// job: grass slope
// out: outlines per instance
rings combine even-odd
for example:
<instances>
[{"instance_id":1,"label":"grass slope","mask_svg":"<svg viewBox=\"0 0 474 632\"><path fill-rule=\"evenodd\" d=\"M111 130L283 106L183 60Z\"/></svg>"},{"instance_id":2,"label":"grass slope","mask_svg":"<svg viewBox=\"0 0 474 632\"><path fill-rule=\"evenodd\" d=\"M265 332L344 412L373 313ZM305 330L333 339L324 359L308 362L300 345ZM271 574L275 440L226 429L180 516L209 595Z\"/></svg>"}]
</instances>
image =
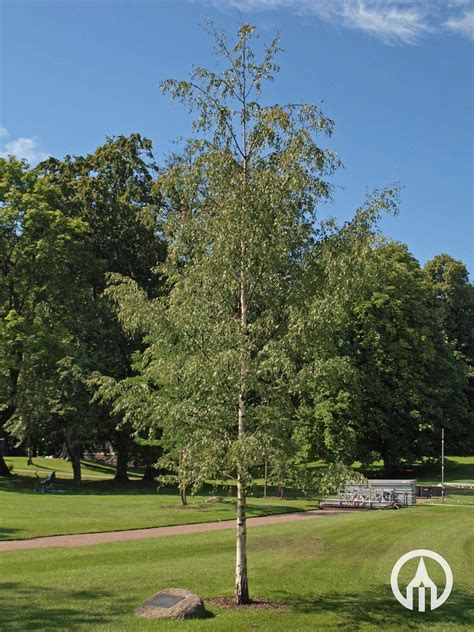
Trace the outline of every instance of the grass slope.
<instances>
[{"instance_id":1,"label":"grass slope","mask_svg":"<svg viewBox=\"0 0 474 632\"><path fill-rule=\"evenodd\" d=\"M0 554L0 626L3 631L117 631L122 632L174 630L178 632L303 631L315 630L360 631L468 631L474 629L474 509L419 506L396 512L370 512L323 518L319 520L255 528L249 531L250 586L252 594L286 602L286 611L225 610L216 606L209 606L211 618L190 622L162 622L137 619L133 614L134 608L157 591L169 587L186 587L205 597L233 594L234 534L229 531L104 545L87 548L36 550ZM430 548L443 555L450 563L454 576L454 589L449 601L436 611L423 613L411 612L399 605L392 596L389 583L392 566L402 554L416 548ZM434 569L427 564L429 573L439 582Z\"/></svg>"},{"instance_id":2,"label":"grass slope","mask_svg":"<svg viewBox=\"0 0 474 632\"><path fill-rule=\"evenodd\" d=\"M111 479L114 470L107 465L85 464L85 474L104 477L88 479L78 490L67 476L72 472L70 463L57 459L45 459L35 458L33 467L10 478L0 478L0 539L14 539L63 534L140 528L230 519L235 517L235 507L231 498L216 504L206 502L215 491L208 488L207 492L189 500L191 507L186 509L180 508L178 495L172 490L165 490L157 494L154 485L147 485L137 480L125 485L115 484ZM314 507L314 502L272 498L264 499L249 496L249 516L281 513ZM446 467L446 481L461 482L474 481L474 457L448 457ZM58 485L68 493L51 495L36 492L38 485L34 475L35 470L44 478L51 469L57 470L58 476L65 475ZM474 505L474 493L448 489L446 503ZM437 482L436 477L439 467L427 465L415 469L418 480L425 482ZM7 457L8 462L13 463L18 470L27 469L25 457Z\"/></svg>"}]
</instances>

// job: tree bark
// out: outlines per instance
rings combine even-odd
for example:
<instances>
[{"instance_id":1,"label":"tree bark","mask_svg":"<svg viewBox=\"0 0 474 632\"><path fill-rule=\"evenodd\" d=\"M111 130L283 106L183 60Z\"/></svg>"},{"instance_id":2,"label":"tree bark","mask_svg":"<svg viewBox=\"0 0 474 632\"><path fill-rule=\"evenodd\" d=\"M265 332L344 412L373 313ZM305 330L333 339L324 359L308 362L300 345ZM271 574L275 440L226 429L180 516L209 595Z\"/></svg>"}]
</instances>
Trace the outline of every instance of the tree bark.
<instances>
[{"instance_id":1,"label":"tree bark","mask_svg":"<svg viewBox=\"0 0 474 632\"><path fill-rule=\"evenodd\" d=\"M32 465L33 463L32 454L33 456L33 451L31 445L29 445L27 449L27 465Z\"/></svg>"},{"instance_id":2,"label":"tree bark","mask_svg":"<svg viewBox=\"0 0 474 632\"><path fill-rule=\"evenodd\" d=\"M242 440L245 436L246 416L246 398L247 358L246 340L248 332L248 302L246 272L246 243L244 231L244 226L247 219L245 215L245 190L247 182L249 161L247 150L247 107L246 100L247 96L246 77L246 45L244 41L243 56L242 118L243 124L242 132L243 136L243 183L244 187L243 204L241 208L240 225L240 357L240 385L238 399L238 440ZM236 578L235 589L236 603L240 605L250 603L248 583L246 514L246 481L240 468L238 466L237 479L237 526L236 549Z\"/></svg>"},{"instance_id":3,"label":"tree bark","mask_svg":"<svg viewBox=\"0 0 474 632\"><path fill-rule=\"evenodd\" d=\"M382 454L384 465L384 474L387 476L392 476L397 474L399 470L399 461L391 452L387 451Z\"/></svg>"},{"instance_id":4,"label":"tree bark","mask_svg":"<svg viewBox=\"0 0 474 632\"><path fill-rule=\"evenodd\" d=\"M247 551L246 507L245 489L239 474L237 482L237 535L236 558L236 600L237 604L246 604L250 603L248 584Z\"/></svg>"},{"instance_id":5,"label":"tree bark","mask_svg":"<svg viewBox=\"0 0 474 632\"><path fill-rule=\"evenodd\" d=\"M268 472L268 461L266 457L265 456L264 469L264 492L263 494L265 499L267 496L267 492Z\"/></svg>"},{"instance_id":6,"label":"tree bark","mask_svg":"<svg viewBox=\"0 0 474 632\"><path fill-rule=\"evenodd\" d=\"M3 440L0 445L0 476L11 476L12 474L4 458L6 454L6 439L5 432L2 428L4 424L8 421L15 412L16 408L14 406L10 406L0 412L0 433Z\"/></svg>"},{"instance_id":7,"label":"tree bark","mask_svg":"<svg viewBox=\"0 0 474 632\"><path fill-rule=\"evenodd\" d=\"M153 465L146 464L144 472L142 479L143 482L153 482L155 477L157 473Z\"/></svg>"},{"instance_id":8,"label":"tree bark","mask_svg":"<svg viewBox=\"0 0 474 632\"><path fill-rule=\"evenodd\" d=\"M114 446L116 452L116 456L117 456L114 480L117 482L125 482L129 481L128 472L129 449L128 438L123 431L116 431L117 439Z\"/></svg>"},{"instance_id":9,"label":"tree bark","mask_svg":"<svg viewBox=\"0 0 474 632\"><path fill-rule=\"evenodd\" d=\"M179 487L180 494L181 506L187 506L187 496L186 485L184 484L180 484Z\"/></svg>"},{"instance_id":10,"label":"tree bark","mask_svg":"<svg viewBox=\"0 0 474 632\"><path fill-rule=\"evenodd\" d=\"M247 551L246 508L245 481L240 470L237 476L237 531L236 554L236 580L235 591L237 604L246 604L250 603L248 584ZM247 334L247 312L248 308L244 275L241 271L240 303L241 315L241 335L240 372L240 389L238 401L238 438L242 439L245 434L246 408L245 381L247 373L247 365L245 343L245 338Z\"/></svg>"},{"instance_id":11,"label":"tree bark","mask_svg":"<svg viewBox=\"0 0 474 632\"><path fill-rule=\"evenodd\" d=\"M73 472L73 481L75 485L80 486L82 477L81 474L81 460L80 462L81 455L79 446L75 445L71 446L68 441L66 443L69 457L71 461Z\"/></svg>"},{"instance_id":12,"label":"tree bark","mask_svg":"<svg viewBox=\"0 0 474 632\"><path fill-rule=\"evenodd\" d=\"M12 474L3 456L4 455L0 455L0 476L11 476Z\"/></svg>"},{"instance_id":13,"label":"tree bark","mask_svg":"<svg viewBox=\"0 0 474 632\"><path fill-rule=\"evenodd\" d=\"M246 508L245 481L240 470L238 471L237 480L237 531L236 554L236 582L235 591L237 605L250 603L248 584L247 551ZM238 439L242 439L245 435L246 407L245 380L247 375L247 364L245 342L245 338L247 334L247 319L248 307L244 274L241 270L240 293L241 333L240 370L240 389L238 401Z\"/></svg>"}]
</instances>

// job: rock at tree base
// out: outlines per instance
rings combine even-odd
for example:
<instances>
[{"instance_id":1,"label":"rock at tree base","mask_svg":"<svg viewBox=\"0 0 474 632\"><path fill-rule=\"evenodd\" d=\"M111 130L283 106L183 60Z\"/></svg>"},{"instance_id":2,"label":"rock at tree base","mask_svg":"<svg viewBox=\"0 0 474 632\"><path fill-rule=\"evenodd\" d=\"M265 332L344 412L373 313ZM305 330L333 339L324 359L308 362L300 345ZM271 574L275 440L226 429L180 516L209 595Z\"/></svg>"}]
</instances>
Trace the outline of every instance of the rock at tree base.
<instances>
[{"instance_id":1,"label":"rock at tree base","mask_svg":"<svg viewBox=\"0 0 474 632\"><path fill-rule=\"evenodd\" d=\"M183 589L171 588L159 592L139 606L135 611L135 615L147 618L157 618L188 619L204 617L206 613L202 599L189 591Z\"/></svg>"}]
</instances>

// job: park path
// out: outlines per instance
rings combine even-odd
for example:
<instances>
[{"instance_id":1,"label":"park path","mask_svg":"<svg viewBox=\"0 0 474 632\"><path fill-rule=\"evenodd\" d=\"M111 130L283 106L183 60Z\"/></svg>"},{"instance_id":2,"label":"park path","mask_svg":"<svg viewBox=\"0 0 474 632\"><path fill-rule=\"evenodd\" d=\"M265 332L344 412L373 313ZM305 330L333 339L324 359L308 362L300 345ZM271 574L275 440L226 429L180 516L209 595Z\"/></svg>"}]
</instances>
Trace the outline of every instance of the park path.
<instances>
[{"instance_id":1,"label":"park path","mask_svg":"<svg viewBox=\"0 0 474 632\"><path fill-rule=\"evenodd\" d=\"M64 547L76 547L89 546L115 542L189 534L224 530L235 528L235 520L227 520L223 521L202 523L118 531L67 535L52 536L21 540L0 541L0 552L15 551L39 548ZM327 517L350 512L342 510L315 510L302 512L265 516L247 518L247 527L263 526L291 522L298 522Z\"/></svg>"}]
</instances>

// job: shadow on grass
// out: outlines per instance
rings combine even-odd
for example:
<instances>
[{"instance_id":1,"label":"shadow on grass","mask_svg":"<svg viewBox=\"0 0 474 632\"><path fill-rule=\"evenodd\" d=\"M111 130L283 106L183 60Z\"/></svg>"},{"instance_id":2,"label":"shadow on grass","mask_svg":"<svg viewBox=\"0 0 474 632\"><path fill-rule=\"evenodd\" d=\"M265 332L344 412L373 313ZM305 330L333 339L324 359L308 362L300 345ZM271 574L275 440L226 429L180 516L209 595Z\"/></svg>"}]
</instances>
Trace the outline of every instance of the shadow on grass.
<instances>
[{"instance_id":1,"label":"shadow on grass","mask_svg":"<svg viewBox=\"0 0 474 632\"><path fill-rule=\"evenodd\" d=\"M103 463L93 461L85 460L81 460L81 464L83 468L99 473L107 474L113 477L115 474L115 469L113 466ZM143 474L143 469L137 468L128 468L127 470L129 475L133 474L138 476Z\"/></svg>"},{"instance_id":2,"label":"shadow on grass","mask_svg":"<svg viewBox=\"0 0 474 632\"><path fill-rule=\"evenodd\" d=\"M127 482L117 482L111 479L94 481L88 480L83 481L80 486L76 486L72 480L58 478L56 488L69 496L76 495L113 495L152 496L156 498L158 505L163 496L174 496L178 501L179 495L177 489L172 487L162 487L157 491L157 483L140 480L131 480ZM38 480L34 477L21 474L15 474L10 477L0 478L0 492L22 493L43 496L40 492ZM235 504L236 498L226 496L223 490L217 490L214 485L205 485L199 492L195 500L191 495L188 499L190 504L200 503L203 509ZM256 506L252 504L252 500L257 500L258 496L249 496L248 516L297 511L298 507L292 505L292 501L297 499L285 498L281 500L276 498L267 498L275 501L270 505L264 505ZM220 502L206 504L202 499L214 497L220 491ZM44 494L44 497L60 497L61 493L56 494ZM179 508L178 502L175 508Z\"/></svg>"},{"instance_id":3,"label":"shadow on grass","mask_svg":"<svg viewBox=\"0 0 474 632\"><path fill-rule=\"evenodd\" d=\"M5 527L1 525L0 526L0 540L9 539L11 539L11 536L20 532L21 531L20 529L10 528Z\"/></svg>"},{"instance_id":4,"label":"shadow on grass","mask_svg":"<svg viewBox=\"0 0 474 632\"><path fill-rule=\"evenodd\" d=\"M37 470L44 470L48 472L53 471L60 472L57 467L52 467L39 464L38 464L33 461L31 465L31 467Z\"/></svg>"},{"instance_id":5,"label":"shadow on grass","mask_svg":"<svg viewBox=\"0 0 474 632\"><path fill-rule=\"evenodd\" d=\"M114 625L114 629L120 630L120 617L130 616L139 604L133 597L120 597L117 593L101 590L62 590L58 588L34 588L13 582L0 583L0 630L85 630L90 625ZM212 619L215 615L206 609L204 619ZM58 604L63 604L67 603L67 607Z\"/></svg>"},{"instance_id":6,"label":"shadow on grass","mask_svg":"<svg viewBox=\"0 0 474 632\"><path fill-rule=\"evenodd\" d=\"M80 486L76 486L73 480L60 478L60 472L58 472L58 477L56 483L56 488L65 491L69 495L86 495L91 494L96 495L107 494L153 495L157 495L156 488L156 484L147 482L141 480L133 480L126 482L116 482L112 479L98 480L83 480ZM14 473L13 476L0 478L0 492L28 493L27 494L33 493L37 494L39 489L39 482L34 476L30 476L23 474ZM49 497L55 494L48 494Z\"/></svg>"},{"instance_id":7,"label":"shadow on grass","mask_svg":"<svg viewBox=\"0 0 474 632\"><path fill-rule=\"evenodd\" d=\"M428 630L434 624L463 626L466 630L474 630L474 597L460 590L454 589L447 602L437 610L422 613L407 610L397 602L393 596L389 587L382 585L378 591L355 593L324 594L308 593L298 596L286 591L280 591L274 594L280 600L288 603L295 612L315 615L334 614L339 618L337 625L338 630L354 630L363 629L369 625L379 629L389 626L399 630Z\"/></svg>"},{"instance_id":8,"label":"shadow on grass","mask_svg":"<svg viewBox=\"0 0 474 632\"><path fill-rule=\"evenodd\" d=\"M125 615L130 613L136 605L130 599L120 598L117 594L98 590L75 590L68 591L57 588L35 588L11 581L10 583L0 583L0 592L2 596L0 603L0 620L3 630L83 630L92 624L104 624L111 620L104 611L103 604L104 600L113 605L113 615L121 614ZM62 605L67 602L67 607Z\"/></svg>"}]
</instances>

